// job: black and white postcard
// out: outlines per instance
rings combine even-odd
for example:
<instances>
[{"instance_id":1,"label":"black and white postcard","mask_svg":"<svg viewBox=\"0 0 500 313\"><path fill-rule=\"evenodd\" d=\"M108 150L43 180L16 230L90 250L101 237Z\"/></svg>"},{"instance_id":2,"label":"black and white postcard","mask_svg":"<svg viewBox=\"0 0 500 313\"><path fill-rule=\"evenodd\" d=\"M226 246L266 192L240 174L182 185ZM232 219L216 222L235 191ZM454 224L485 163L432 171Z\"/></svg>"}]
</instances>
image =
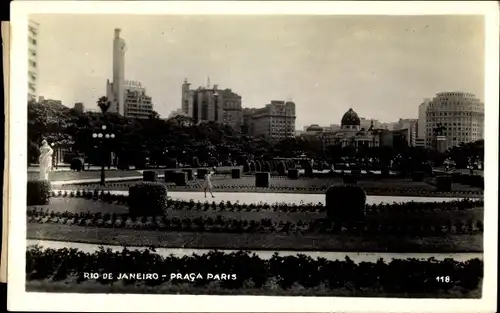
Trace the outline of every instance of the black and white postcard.
<instances>
[{"instance_id":1,"label":"black and white postcard","mask_svg":"<svg viewBox=\"0 0 500 313\"><path fill-rule=\"evenodd\" d=\"M9 309L26 311L315 312L495 312L497 291L497 234L499 15L497 2L277 2L17 1L12 3L10 67L9 142L9 244L8 263Z\"/></svg>"}]
</instances>

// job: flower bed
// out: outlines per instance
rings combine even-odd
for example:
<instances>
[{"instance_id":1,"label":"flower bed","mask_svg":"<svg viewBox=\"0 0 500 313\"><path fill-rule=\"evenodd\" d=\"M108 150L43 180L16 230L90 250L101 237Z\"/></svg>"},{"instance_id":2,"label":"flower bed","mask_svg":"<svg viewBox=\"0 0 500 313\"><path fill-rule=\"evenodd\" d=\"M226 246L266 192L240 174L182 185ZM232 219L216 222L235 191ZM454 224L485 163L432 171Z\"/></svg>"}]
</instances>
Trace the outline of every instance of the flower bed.
<instances>
[{"instance_id":1,"label":"flower bed","mask_svg":"<svg viewBox=\"0 0 500 313\"><path fill-rule=\"evenodd\" d=\"M27 211L27 223L34 223L68 225L73 226L100 227L136 229L163 231L239 233L281 233L304 234L310 233L329 234L349 234L358 235L365 234L388 235L423 236L438 236L450 234L478 234L483 232L484 223L480 220L456 220L430 219L426 217L407 219L397 219L390 221L381 221L373 218L364 223L335 223L324 218L298 220L297 222L283 221L277 221L270 218L252 219L243 219L227 218L221 215L206 217L171 217L167 215L159 216L144 216L138 217L132 214L52 212L45 210L34 208Z\"/></svg>"},{"instance_id":2,"label":"flower bed","mask_svg":"<svg viewBox=\"0 0 500 313\"><path fill-rule=\"evenodd\" d=\"M325 212L327 208L321 203L301 203L296 205L285 203L277 203L241 204L237 202L224 201L218 202L207 202L175 200L168 199L167 203L167 207L174 210L184 210L203 211L212 210L233 212L258 211L293 212ZM463 199L463 200L439 202L410 202L386 204L381 204L365 205L366 212L400 212L406 210L410 212L440 211L447 210L465 210L484 206L484 199ZM113 195L108 191L96 190L92 191L86 190L77 190L75 191L64 191L52 192L52 197L57 197L80 198L99 200L111 204L118 204L127 205L129 201L127 195Z\"/></svg>"},{"instance_id":3,"label":"flower bed","mask_svg":"<svg viewBox=\"0 0 500 313\"><path fill-rule=\"evenodd\" d=\"M374 288L379 291L372 296L405 294L411 297L426 295L433 298L445 291L463 296L478 289L483 275L483 262L477 258L464 262L459 262L449 259L443 261L410 259L404 260L392 260L389 264L383 261L355 263L347 257L345 261L331 261L321 258L316 259L303 255L281 257L277 255L265 260L244 251L232 253L211 252L206 254L180 258L173 256L163 257L155 253L154 249L141 251L124 249L120 252L102 249L94 253L85 253L76 249L44 249L37 247L28 247L26 254L26 274L28 285L34 281L46 281L48 286L61 281L77 283L66 285L66 293L88 279L83 276L84 272L98 273L100 277L93 281L98 285L116 284L120 273L158 273L158 279L139 280L130 278L122 279L121 283L131 286L140 282L148 286L160 288L165 284L181 285L188 284L193 287L192 291L196 293L202 291L209 284L218 286L215 290L236 290L244 294L246 289L255 289L264 291L272 289L293 290L327 289L329 293L321 295L333 295L340 290L349 290L358 296L363 294L363 290ZM171 273L200 273L201 277L190 281L171 278ZM227 274L227 279L208 279L208 274ZM450 282L440 282L436 276L450 276ZM102 273L113 273L113 279L104 279Z\"/></svg>"}]
</instances>

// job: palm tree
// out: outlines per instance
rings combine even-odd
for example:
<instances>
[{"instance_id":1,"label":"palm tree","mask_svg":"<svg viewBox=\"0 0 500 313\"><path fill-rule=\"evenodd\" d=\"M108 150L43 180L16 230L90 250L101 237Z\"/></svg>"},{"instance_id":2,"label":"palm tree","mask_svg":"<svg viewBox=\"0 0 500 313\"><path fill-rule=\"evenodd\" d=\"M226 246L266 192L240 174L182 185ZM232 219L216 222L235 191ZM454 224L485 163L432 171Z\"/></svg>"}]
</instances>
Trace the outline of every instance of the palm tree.
<instances>
[{"instance_id":1,"label":"palm tree","mask_svg":"<svg viewBox=\"0 0 500 313\"><path fill-rule=\"evenodd\" d=\"M150 119L159 119L160 117L159 113L153 110L150 115L150 117L149 115Z\"/></svg>"},{"instance_id":2,"label":"palm tree","mask_svg":"<svg viewBox=\"0 0 500 313\"><path fill-rule=\"evenodd\" d=\"M442 135L444 130L446 130L446 127L445 127L440 123L439 122L433 130L434 135L437 136Z\"/></svg>"},{"instance_id":3,"label":"palm tree","mask_svg":"<svg viewBox=\"0 0 500 313\"><path fill-rule=\"evenodd\" d=\"M103 96L98 99L97 104L104 116L106 113L109 109L111 105L111 101L105 96Z\"/></svg>"}]
</instances>

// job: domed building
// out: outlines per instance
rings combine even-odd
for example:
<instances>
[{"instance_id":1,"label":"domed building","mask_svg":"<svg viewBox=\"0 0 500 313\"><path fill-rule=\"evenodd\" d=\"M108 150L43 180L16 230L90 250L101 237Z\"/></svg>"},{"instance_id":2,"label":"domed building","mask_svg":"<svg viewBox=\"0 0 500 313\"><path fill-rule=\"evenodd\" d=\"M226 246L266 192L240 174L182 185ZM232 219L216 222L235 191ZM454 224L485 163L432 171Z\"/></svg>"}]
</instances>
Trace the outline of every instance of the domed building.
<instances>
[{"instance_id":1,"label":"domed building","mask_svg":"<svg viewBox=\"0 0 500 313\"><path fill-rule=\"evenodd\" d=\"M335 145L340 145L343 147L351 145L355 147L356 149L364 146L367 147L372 147L379 146L379 135L372 129L373 125L367 130L361 128L361 120L356 112L351 107L343 116L341 120L341 127L340 131L323 135L323 141L326 146Z\"/></svg>"}]
</instances>

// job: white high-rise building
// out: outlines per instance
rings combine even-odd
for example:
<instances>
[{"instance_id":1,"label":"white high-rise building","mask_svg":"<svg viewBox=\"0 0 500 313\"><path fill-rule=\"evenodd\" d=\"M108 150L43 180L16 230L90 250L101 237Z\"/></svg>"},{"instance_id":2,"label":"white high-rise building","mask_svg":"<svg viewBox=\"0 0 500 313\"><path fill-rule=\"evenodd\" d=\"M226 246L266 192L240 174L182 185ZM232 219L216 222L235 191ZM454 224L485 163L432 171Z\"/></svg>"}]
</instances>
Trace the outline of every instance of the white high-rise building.
<instances>
[{"instance_id":1,"label":"white high-rise building","mask_svg":"<svg viewBox=\"0 0 500 313\"><path fill-rule=\"evenodd\" d=\"M420 139L425 139L426 133L426 111L429 106L431 99L426 98L423 101L419 106L418 112L417 133L417 138Z\"/></svg>"},{"instance_id":2,"label":"white high-rise building","mask_svg":"<svg viewBox=\"0 0 500 313\"><path fill-rule=\"evenodd\" d=\"M38 59L38 51L37 47L38 47L39 24L33 20L29 20L28 27L28 100L36 100L37 94L38 67L37 61Z\"/></svg>"},{"instance_id":3,"label":"white high-rise building","mask_svg":"<svg viewBox=\"0 0 500 313\"><path fill-rule=\"evenodd\" d=\"M120 37L121 29L114 29L113 52L113 82L107 82L107 98L111 101L111 105L108 112L113 112L124 116L125 110L125 55L127 46L125 40Z\"/></svg>"},{"instance_id":4,"label":"white high-rise building","mask_svg":"<svg viewBox=\"0 0 500 313\"><path fill-rule=\"evenodd\" d=\"M475 141L480 139L484 139L484 103L473 94L462 92L443 92L436 95L430 103L426 111L426 147L432 147L435 137L434 129L441 125L442 133L446 140L444 149L458 145L463 142L464 143Z\"/></svg>"}]
</instances>

